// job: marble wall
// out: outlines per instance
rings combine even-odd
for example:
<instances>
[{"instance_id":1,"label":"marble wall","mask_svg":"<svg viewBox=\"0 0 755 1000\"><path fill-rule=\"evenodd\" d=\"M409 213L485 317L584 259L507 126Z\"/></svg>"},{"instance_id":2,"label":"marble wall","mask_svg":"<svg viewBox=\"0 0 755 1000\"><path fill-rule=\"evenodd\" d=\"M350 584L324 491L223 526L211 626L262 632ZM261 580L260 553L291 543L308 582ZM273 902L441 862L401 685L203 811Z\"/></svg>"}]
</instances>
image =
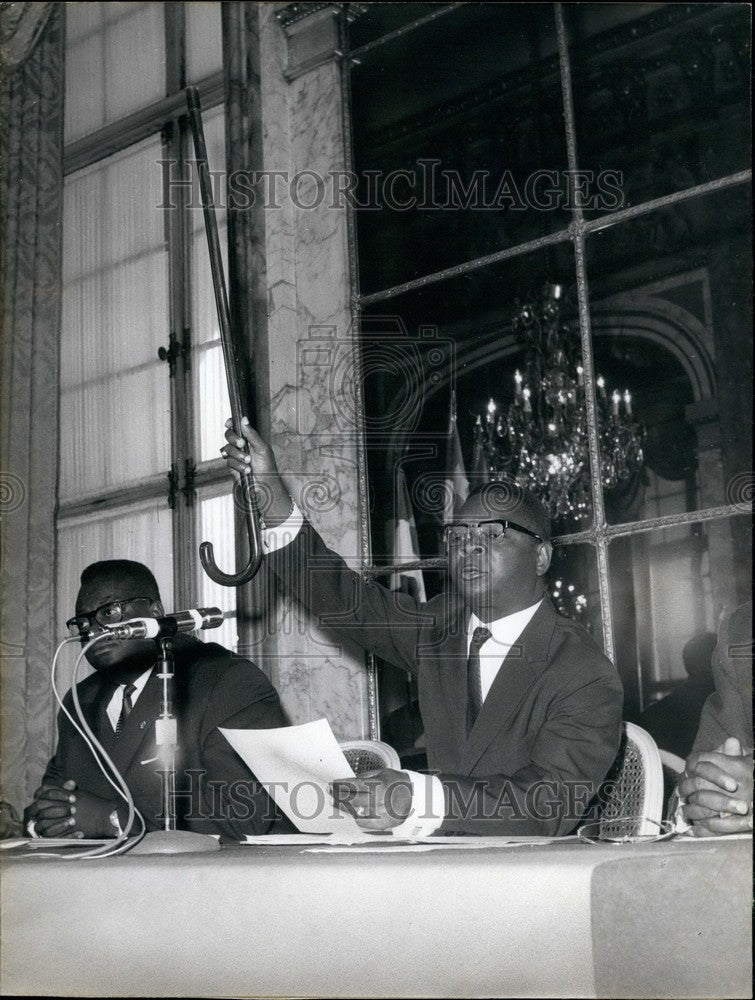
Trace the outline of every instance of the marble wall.
<instances>
[{"instance_id":1,"label":"marble wall","mask_svg":"<svg viewBox=\"0 0 755 1000\"><path fill-rule=\"evenodd\" d=\"M264 397L258 400L259 410L269 409L271 439L280 468L292 494L328 544L354 566L359 566L362 549L358 488L358 430L353 393L357 345L351 327L350 274L346 210L322 195L318 179L345 166L340 74L337 59L329 59L291 80L289 41L275 17L274 5L260 4L259 55L264 171L280 171L264 220L268 298L266 343L256 357L267 368L258 382ZM261 659L277 688L292 723L300 723L327 716L338 739L368 736L367 679L364 653L328 640L300 607L294 607L273 580L261 581L268 615ZM321 18L313 26L326 44L330 25ZM308 28L305 24L297 29L299 44Z\"/></svg>"}]
</instances>

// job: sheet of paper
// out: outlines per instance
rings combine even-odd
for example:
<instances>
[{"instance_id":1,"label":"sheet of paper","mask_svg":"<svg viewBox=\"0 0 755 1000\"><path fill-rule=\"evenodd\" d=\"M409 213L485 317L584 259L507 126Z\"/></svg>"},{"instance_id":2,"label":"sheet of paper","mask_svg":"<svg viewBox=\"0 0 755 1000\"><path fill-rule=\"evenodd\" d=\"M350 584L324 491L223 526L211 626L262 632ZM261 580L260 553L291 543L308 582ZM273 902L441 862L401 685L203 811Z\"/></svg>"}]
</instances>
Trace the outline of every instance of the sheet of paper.
<instances>
[{"instance_id":1,"label":"sheet of paper","mask_svg":"<svg viewBox=\"0 0 755 1000\"><path fill-rule=\"evenodd\" d=\"M316 853L320 852L331 853L345 852L364 853L419 853L440 850L474 850L494 848L499 849L509 849L528 846L538 846L549 845L576 838L477 837L451 836L449 837L429 837L408 841L389 837L387 844L384 836L374 843L365 842L354 845L342 845L331 843L306 847L303 853Z\"/></svg>"},{"instance_id":2,"label":"sheet of paper","mask_svg":"<svg viewBox=\"0 0 755 1000\"><path fill-rule=\"evenodd\" d=\"M361 830L351 815L333 805L328 786L332 780L355 776L338 744L326 718L301 725L275 729L235 730L220 728L221 732L245 762L281 809L302 834L335 834L341 843L355 843L373 838L371 834Z\"/></svg>"},{"instance_id":3,"label":"sheet of paper","mask_svg":"<svg viewBox=\"0 0 755 1000\"><path fill-rule=\"evenodd\" d=\"M398 841L392 838L391 844L384 843L372 846L368 844L315 846L305 848L303 853L420 853L452 848L459 849L459 845L446 845L442 843L434 844ZM480 849L486 845L473 843L465 845L462 849Z\"/></svg>"},{"instance_id":4,"label":"sheet of paper","mask_svg":"<svg viewBox=\"0 0 755 1000\"><path fill-rule=\"evenodd\" d=\"M45 850L63 848L78 848L97 847L116 843L112 838L105 839L79 838L16 838L0 841L0 849L4 850L12 848L23 848L27 850Z\"/></svg>"},{"instance_id":5,"label":"sheet of paper","mask_svg":"<svg viewBox=\"0 0 755 1000\"><path fill-rule=\"evenodd\" d=\"M251 846L297 846L307 848L307 853L351 848L362 853L372 851L383 852L412 850L510 848L528 846L541 846L577 841L577 836L555 837L505 837L448 836L444 837L424 837L413 839L399 839L389 833L364 835L356 844L351 838L342 839L338 834L249 835L240 843Z\"/></svg>"},{"instance_id":6,"label":"sheet of paper","mask_svg":"<svg viewBox=\"0 0 755 1000\"><path fill-rule=\"evenodd\" d=\"M247 835L240 843L247 846L259 846L306 847L318 845L331 847L335 845L341 846L352 845L358 846L364 843L389 841L393 843L400 842L389 833L382 833L370 834L360 830L357 842L351 834L343 835L339 833L321 834L310 833L258 835Z\"/></svg>"}]
</instances>

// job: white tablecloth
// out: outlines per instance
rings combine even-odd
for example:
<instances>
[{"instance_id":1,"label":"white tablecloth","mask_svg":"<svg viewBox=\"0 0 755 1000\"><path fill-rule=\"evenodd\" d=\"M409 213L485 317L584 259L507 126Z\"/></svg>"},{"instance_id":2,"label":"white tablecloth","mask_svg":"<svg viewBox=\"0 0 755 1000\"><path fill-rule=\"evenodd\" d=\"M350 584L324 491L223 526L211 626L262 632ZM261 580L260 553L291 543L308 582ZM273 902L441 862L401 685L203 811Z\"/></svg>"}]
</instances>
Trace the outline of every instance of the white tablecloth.
<instances>
[{"instance_id":1,"label":"white tablecloth","mask_svg":"<svg viewBox=\"0 0 755 1000\"><path fill-rule=\"evenodd\" d=\"M308 853L292 847L230 847L217 854L137 857L72 862L2 858L2 989L4 994L106 996L229 996L688 997L750 995L751 840L719 840L597 847L574 842L548 846L397 853Z\"/></svg>"}]
</instances>

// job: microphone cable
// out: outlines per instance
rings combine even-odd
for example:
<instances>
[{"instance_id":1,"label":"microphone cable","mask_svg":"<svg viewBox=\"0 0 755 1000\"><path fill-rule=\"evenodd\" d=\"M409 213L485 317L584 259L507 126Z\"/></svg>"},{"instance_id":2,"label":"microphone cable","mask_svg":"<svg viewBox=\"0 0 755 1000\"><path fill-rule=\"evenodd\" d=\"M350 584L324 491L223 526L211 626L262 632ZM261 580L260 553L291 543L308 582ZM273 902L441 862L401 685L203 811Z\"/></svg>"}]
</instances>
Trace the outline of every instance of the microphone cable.
<instances>
[{"instance_id":1,"label":"microphone cable","mask_svg":"<svg viewBox=\"0 0 755 1000\"><path fill-rule=\"evenodd\" d=\"M125 828L112 841L97 847L73 853L67 848L62 852L34 850L20 857L51 857L68 860L76 860L108 857L124 853L141 841L146 833L146 825L143 817L136 807L127 784L113 761L95 735L84 717L77 691L78 676L82 661L88 650L100 640L109 637L110 633L106 632L91 638L79 652L74 668L71 690L72 698L78 719L74 719L64 703L56 685L56 673L60 652L67 643L81 641L76 637L66 637L59 643L53 658L51 670L51 686L58 705L89 748L104 777L128 806L128 817ZM134 837L129 838L130 832L137 818L141 829ZM105 768L105 763L110 768L112 775Z\"/></svg>"}]
</instances>

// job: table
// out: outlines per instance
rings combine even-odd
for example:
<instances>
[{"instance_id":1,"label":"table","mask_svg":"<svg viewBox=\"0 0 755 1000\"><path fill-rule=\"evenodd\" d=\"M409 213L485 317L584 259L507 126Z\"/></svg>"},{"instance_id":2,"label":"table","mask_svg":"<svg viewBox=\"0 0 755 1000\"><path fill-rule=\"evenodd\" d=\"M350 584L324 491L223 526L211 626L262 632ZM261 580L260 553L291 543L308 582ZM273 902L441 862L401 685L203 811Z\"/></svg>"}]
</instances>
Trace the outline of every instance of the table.
<instances>
[{"instance_id":1,"label":"table","mask_svg":"<svg viewBox=\"0 0 755 1000\"><path fill-rule=\"evenodd\" d=\"M398 852L394 849L310 852L297 847L231 847L209 855L121 857L92 861L2 859L2 993L23 995L130 996L531 997L750 997L751 839L726 838L704 841L673 841L648 845L596 846L571 841L549 845Z\"/></svg>"}]
</instances>

